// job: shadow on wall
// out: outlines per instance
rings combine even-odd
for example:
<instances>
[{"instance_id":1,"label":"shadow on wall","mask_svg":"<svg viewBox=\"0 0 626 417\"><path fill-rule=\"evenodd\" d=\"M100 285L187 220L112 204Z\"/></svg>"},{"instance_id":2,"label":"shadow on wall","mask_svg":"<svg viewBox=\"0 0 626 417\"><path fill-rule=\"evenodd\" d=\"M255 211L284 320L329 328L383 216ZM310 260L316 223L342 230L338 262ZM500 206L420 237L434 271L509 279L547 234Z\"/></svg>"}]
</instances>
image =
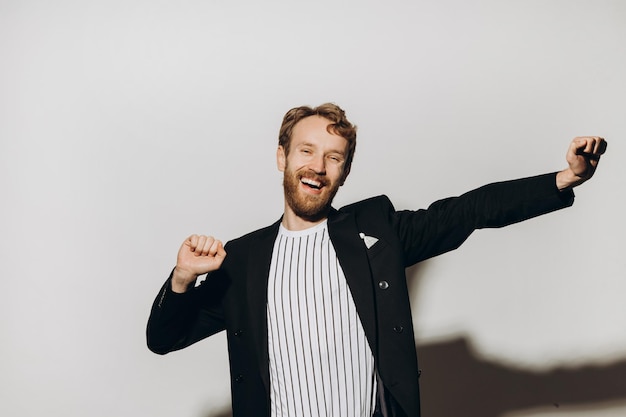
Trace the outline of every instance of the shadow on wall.
<instances>
[{"instance_id":1,"label":"shadow on wall","mask_svg":"<svg viewBox=\"0 0 626 417\"><path fill-rule=\"evenodd\" d=\"M589 366L567 369L555 369L543 372L531 372L506 367L497 363L482 361L474 356L465 339L457 339L448 342L421 346L417 347L422 374L420 380L422 407L422 415L429 417L465 416L500 417L507 413L531 408L546 407L559 408L566 405L570 412L580 407L608 401L626 401L626 360L607 366Z\"/></svg>"},{"instance_id":2,"label":"shadow on wall","mask_svg":"<svg viewBox=\"0 0 626 417\"><path fill-rule=\"evenodd\" d=\"M566 412L589 410L590 406L598 410L602 407L601 403L626 404L626 359L602 366L585 365L574 368L555 368L544 371L533 371L520 368L512 368L500 363L481 359L472 350L467 338L457 338L438 343L417 345L419 366L422 370L420 381L422 415L426 417L503 417L512 413L530 409L555 410ZM428 267L428 261L407 271L410 294L416 294Z\"/></svg>"},{"instance_id":3,"label":"shadow on wall","mask_svg":"<svg viewBox=\"0 0 626 417\"><path fill-rule=\"evenodd\" d=\"M223 409L216 412L214 411L206 415L206 417L232 417L232 412L230 406L227 408Z\"/></svg>"}]
</instances>

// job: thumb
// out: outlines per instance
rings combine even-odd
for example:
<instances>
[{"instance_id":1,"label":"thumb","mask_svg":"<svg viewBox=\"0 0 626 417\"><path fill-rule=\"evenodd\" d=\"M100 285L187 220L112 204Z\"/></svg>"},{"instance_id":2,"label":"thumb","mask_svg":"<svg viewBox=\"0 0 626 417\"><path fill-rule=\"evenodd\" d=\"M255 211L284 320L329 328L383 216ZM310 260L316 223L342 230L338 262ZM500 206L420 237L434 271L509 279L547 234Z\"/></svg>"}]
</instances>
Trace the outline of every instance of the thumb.
<instances>
[{"instance_id":1,"label":"thumb","mask_svg":"<svg viewBox=\"0 0 626 417\"><path fill-rule=\"evenodd\" d=\"M227 254L223 245L221 241L220 243L219 241L217 249L216 256L224 258Z\"/></svg>"}]
</instances>

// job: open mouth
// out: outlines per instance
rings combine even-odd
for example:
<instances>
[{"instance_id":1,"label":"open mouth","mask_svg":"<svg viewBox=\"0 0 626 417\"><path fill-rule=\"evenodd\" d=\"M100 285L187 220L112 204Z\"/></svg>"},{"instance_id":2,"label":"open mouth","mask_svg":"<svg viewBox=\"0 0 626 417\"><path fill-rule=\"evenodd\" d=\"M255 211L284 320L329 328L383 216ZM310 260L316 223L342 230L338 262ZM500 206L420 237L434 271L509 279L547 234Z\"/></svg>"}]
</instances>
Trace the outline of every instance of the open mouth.
<instances>
[{"instance_id":1,"label":"open mouth","mask_svg":"<svg viewBox=\"0 0 626 417\"><path fill-rule=\"evenodd\" d=\"M308 178L301 178L301 183L310 188L314 190L320 190L324 185L322 182L318 181Z\"/></svg>"}]
</instances>

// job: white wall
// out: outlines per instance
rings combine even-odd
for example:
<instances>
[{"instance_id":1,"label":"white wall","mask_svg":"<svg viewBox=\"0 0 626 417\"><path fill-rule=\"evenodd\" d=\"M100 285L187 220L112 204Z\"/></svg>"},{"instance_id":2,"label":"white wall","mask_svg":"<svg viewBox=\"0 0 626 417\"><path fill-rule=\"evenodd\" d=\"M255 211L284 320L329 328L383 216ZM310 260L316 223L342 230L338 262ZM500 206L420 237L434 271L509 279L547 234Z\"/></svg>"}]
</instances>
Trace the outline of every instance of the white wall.
<instances>
[{"instance_id":1,"label":"white wall","mask_svg":"<svg viewBox=\"0 0 626 417\"><path fill-rule=\"evenodd\" d=\"M607 366L626 359L626 263L624 253L624 153L626 78L626 1L390 1L386 2L86 1L23 1L0 0L0 256L3 273L0 312L0 414L10 416L214 416L229 405L227 355L222 334L164 358L148 352L143 333L152 300L173 264L179 243L191 232L208 233L227 240L278 219L282 208L281 178L274 163L277 132L283 113L293 106L331 101L340 104L359 127L359 143L351 176L336 199L336 206L375 194L387 193L399 208L418 208L485 183L562 169L568 143L575 135L604 135L610 145L595 178L578 189L575 207L502 230L478 231L461 249L411 270L417 344L423 346L464 338L479 358L506 368L536 371L591 365ZM597 415L616 416L626 413L626 394L607 403L586 403ZM540 409L541 416L564 415L568 407ZM509 410L528 417L535 411Z\"/></svg>"}]
</instances>

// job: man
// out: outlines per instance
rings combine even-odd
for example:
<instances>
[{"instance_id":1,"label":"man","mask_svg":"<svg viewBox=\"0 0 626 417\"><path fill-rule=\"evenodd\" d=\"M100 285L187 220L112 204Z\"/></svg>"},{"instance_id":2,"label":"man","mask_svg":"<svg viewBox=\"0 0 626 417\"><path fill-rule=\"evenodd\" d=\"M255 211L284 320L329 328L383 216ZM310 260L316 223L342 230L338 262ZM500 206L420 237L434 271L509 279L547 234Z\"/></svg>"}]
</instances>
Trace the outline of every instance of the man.
<instances>
[{"instance_id":1,"label":"man","mask_svg":"<svg viewBox=\"0 0 626 417\"><path fill-rule=\"evenodd\" d=\"M148 324L147 335L149 349L161 354L180 349L220 331L228 331L233 416L419 416L418 366L404 268L457 247L477 228L504 226L572 205L574 197L572 188L591 178L607 143L600 137L580 137L573 140L566 155L569 167L557 173L487 185L457 197L434 202L427 210L396 211L385 196L374 197L337 210L330 207L334 196L349 174L356 143L356 129L346 118L343 110L331 103L314 108L300 107L290 110L284 117L279 136L277 167L284 175L284 214L277 223L229 242L225 247L213 237L193 235L184 241L178 253L176 266L155 300ZM194 286L198 276L210 273L200 286Z\"/></svg>"}]
</instances>

